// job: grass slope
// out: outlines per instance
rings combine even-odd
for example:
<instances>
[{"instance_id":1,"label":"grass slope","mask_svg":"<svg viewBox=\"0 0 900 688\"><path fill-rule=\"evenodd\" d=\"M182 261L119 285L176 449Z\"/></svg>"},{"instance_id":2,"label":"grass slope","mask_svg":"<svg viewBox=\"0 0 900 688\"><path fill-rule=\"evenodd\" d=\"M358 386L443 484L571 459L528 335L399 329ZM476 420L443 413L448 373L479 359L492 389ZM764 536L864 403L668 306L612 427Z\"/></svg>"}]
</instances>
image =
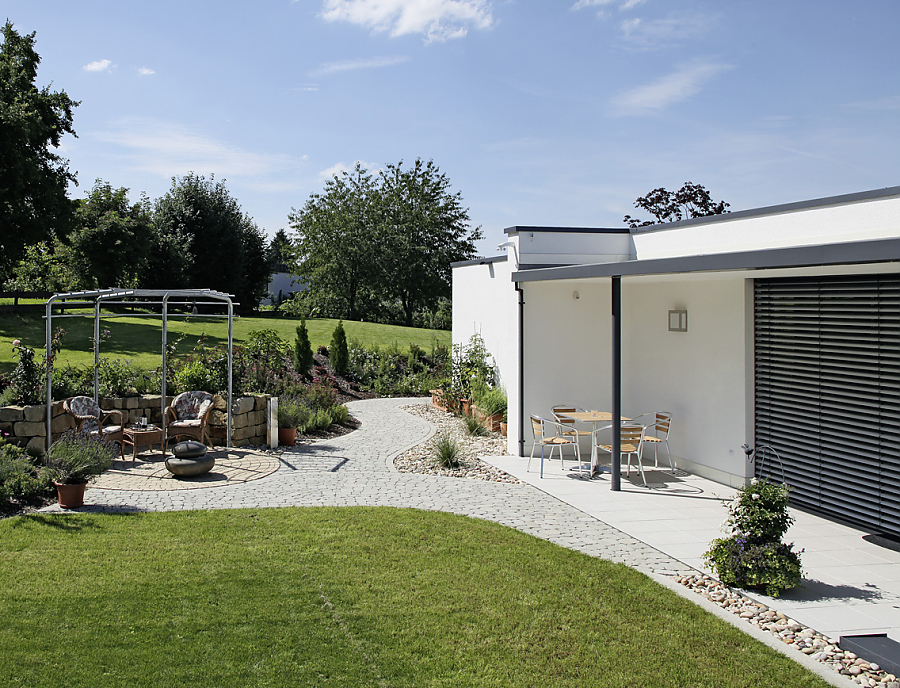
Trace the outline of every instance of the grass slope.
<instances>
[{"instance_id":1,"label":"grass slope","mask_svg":"<svg viewBox=\"0 0 900 688\"><path fill-rule=\"evenodd\" d=\"M161 319L144 317L101 318L101 329L109 329L112 335L101 344L101 356L130 359L138 366L147 369L157 368L161 361ZM347 321L343 324L348 337L368 346L385 346L396 343L404 350L413 342L429 351L435 343L450 346L450 332L361 322ZM0 314L0 370L11 371L15 364L12 351L12 340L17 339L43 354L45 343L45 324L41 314ZM59 359L60 364L89 365L93 364L93 317L54 319L54 328L61 325L67 332ZM167 321L169 341L173 342L183 332L186 336L179 346L180 354L190 351L204 332L207 336L207 344L227 343L227 319L198 318L193 320L175 319ZM293 342L300 319L246 317L234 319L233 331L235 342L242 343L253 330L273 329L286 341ZM307 320L309 336L314 349L321 345L329 345L337 319Z\"/></svg>"},{"instance_id":2,"label":"grass slope","mask_svg":"<svg viewBox=\"0 0 900 688\"><path fill-rule=\"evenodd\" d=\"M109 686L411 686L620 686L775 687L826 686L824 682L796 664L627 567L588 557L493 523L442 513L384 508L290 509L117 515L31 514L0 522L0 685L102 687Z\"/></svg>"}]
</instances>

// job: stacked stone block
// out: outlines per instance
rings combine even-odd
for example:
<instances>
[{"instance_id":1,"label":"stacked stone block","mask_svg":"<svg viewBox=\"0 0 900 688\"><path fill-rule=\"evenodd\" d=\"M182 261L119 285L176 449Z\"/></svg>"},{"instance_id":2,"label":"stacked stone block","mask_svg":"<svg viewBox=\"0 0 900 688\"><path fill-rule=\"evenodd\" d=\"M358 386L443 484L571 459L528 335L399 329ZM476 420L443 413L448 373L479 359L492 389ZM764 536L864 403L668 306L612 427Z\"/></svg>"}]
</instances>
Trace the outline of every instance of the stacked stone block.
<instances>
[{"instance_id":1,"label":"stacked stone block","mask_svg":"<svg viewBox=\"0 0 900 688\"><path fill-rule=\"evenodd\" d=\"M268 395L254 395L234 398L232 413L232 445L237 447L266 444ZM0 432L7 436L8 441L24 446L45 449L45 429L46 405L33 406L12 406L0 407ZM103 410L120 410L126 425L138 422L141 417L147 417L150 423L162 426L161 395L145 395L138 397L112 398L101 398L100 405ZM225 445L227 400L219 395L214 395L214 408L210 415L210 436L214 444ZM63 401L55 401L51 407L51 428L54 441L64 431L75 427L74 418L63 410ZM166 406L170 405L174 397L167 395Z\"/></svg>"}]
</instances>

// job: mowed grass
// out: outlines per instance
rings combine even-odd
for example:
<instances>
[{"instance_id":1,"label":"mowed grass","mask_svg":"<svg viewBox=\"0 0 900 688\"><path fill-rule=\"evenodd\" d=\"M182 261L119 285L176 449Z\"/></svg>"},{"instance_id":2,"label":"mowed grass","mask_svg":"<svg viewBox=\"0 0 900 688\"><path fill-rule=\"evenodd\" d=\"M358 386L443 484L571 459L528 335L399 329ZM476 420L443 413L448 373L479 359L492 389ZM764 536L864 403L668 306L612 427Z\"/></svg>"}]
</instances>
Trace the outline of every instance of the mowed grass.
<instances>
[{"instance_id":1,"label":"mowed grass","mask_svg":"<svg viewBox=\"0 0 900 688\"><path fill-rule=\"evenodd\" d=\"M286 509L108 515L92 514L33 514L0 521L0 685L96 687L111 686L392 686L516 686L791 687L828 685L805 669L631 569L574 552L493 523L442 513L386 508L292 508Z\"/></svg>"},{"instance_id":2,"label":"mowed grass","mask_svg":"<svg viewBox=\"0 0 900 688\"><path fill-rule=\"evenodd\" d=\"M101 342L101 355L105 357L129 359L140 368L153 369L161 364L161 317L102 317L101 328L110 330L110 337ZM412 342L430 352L435 343L450 346L450 331L424 329L351 321L344 321L347 337L364 345L384 347L396 343L405 351ZM11 371L15 364L11 341L18 339L43 354L45 343L45 322L41 314L0 314L0 370ZM61 326L66 333L58 360L60 364L93 365L93 317L89 316L73 318L54 318L53 327ZM227 318L195 318L191 319L173 318L167 324L169 342L173 342L182 334L186 335L177 348L180 354L189 352L205 332L207 345L227 343ZM300 319L247 317L234 319L233 327L234 341L238 344L246 340L253 330L274 329L284 341L293 342ZM337 319L306 320L309 337L314 349L321 345L329 346Z\"/></svg>"}]
</instances>

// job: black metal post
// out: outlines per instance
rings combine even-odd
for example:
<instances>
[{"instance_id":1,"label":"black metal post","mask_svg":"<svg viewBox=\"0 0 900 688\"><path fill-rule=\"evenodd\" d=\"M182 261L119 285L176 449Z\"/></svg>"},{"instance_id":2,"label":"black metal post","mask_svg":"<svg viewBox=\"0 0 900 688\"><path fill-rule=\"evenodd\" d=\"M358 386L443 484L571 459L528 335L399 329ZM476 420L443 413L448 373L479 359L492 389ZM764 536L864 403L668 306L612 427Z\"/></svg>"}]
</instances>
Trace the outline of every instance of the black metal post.
<instances>
[{"instance_id":1,"label":"black metal post","mask_svg":"<svg viewBox=\"0 0 900 688\"><path fill-rule=\"evenodd\" d=\"M612 283L612 371L612 420L611 485L611 491L621 491L620 467L621 457L621 307L621 276L612 276Z\"/></svg>"}]
</instances>

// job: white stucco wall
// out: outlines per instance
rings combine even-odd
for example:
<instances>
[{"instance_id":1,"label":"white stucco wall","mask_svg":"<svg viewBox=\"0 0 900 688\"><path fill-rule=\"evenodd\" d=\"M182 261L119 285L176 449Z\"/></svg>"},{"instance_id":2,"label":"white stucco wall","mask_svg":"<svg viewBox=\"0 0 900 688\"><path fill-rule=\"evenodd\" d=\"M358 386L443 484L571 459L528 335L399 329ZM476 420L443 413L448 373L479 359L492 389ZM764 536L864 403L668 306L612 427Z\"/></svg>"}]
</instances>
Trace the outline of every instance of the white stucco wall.
<instances>
[{"instance_id":1,"label":"white stucco wall","mask_svg":"<svg viewBox=\"0 0 900 688\"><path fill-rule=\"evenodd\" d=\"M586 282L569 281L531 282L522 285L525 299L524 326L524 349L525 375L524 379L525 453L530 454L533 440L529 419L531 414L552 419L551 406L569 404L591 409L608 410L610 405L611 316L610 307L610 284L607 280ZM585 439L582 444L583 451L589 451L590 443Z\"/></svg>"},{"instance_id":2,"label":"white stucco wall","mask_svg":"<svg viewBox=\"0 0 900 688\"><path fill-rule=\"evenodd\" d=\"M742 218L730 219L725 215L715 222L636 233L633 238L637 255L640 259L719 253L760 249L824 244L897 237L900 233L900 196L884 198Z\"/></svg>"},{"instance_id":3,"label":"white stucco wall","mask_svg":"<svg viewBox=\"0 0 900 688\"><path fill-rule=\"evenodd\" d=\"M740 484L747 473L746 459L740 447L746 441L753 441L748 427L752 368L748 368L748 356L752 356L752 315L747 297L748 283L742 278L709 279L673 276L666 280L625 279L622 286L623 354L622 366L623 412L630 416L649 411L666 410L674 413L669 445L679 468L733 485ZM688 332L669 332L667 314L669 309L686 309L688 313Z\"/></svg>"},{"instance_id":4,"label":"white stucco wall","mask_svg":"<svg viewBox=\"0 0 900 688\"><path fill-rule=\"evenodd\" d=\"M557 231L547 232L523 230L515 234L511 234L510 239L517 241L521 264L552 265L616 262L634 258L635 250L631 235L627 233L599 232L573 232Z\"/></svg>"},{"instance_id":5,"label":"white stucco wall","mask_svg":"<svg viewBox=\"0 0 900 688\"><path fill-rule=\"evenodd\" d=\"M466 344L474 333L480 334L495 362L500 384L506 389L510 409L518 402L518 296L510 277L515 262L511 260L502 260L484 264L468 265L454 268L452 272L452 343L457 344ZM515 421L510 417L509 421L512 425ZM511 428L508 436L514 436Z\"/></svg>"}]
</instances>

